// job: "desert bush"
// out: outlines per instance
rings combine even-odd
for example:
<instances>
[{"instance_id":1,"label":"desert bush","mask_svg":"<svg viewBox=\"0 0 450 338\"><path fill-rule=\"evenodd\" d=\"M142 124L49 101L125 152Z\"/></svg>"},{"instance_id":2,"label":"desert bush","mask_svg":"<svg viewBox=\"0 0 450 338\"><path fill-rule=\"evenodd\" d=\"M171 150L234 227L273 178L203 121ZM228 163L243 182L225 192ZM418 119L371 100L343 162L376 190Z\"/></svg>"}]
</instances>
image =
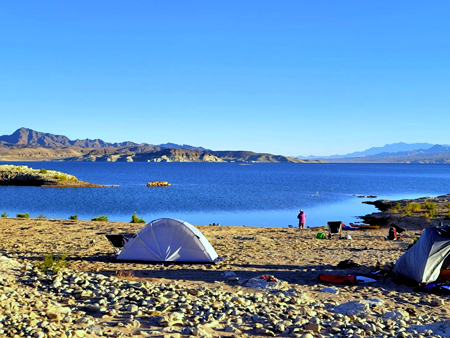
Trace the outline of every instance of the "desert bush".
<instances>
[{"instance_id":1,"label":"desert bush","mask_svg":"<svg viewBox=\"0 0 450 338\"><path fill-rule=\"evenodd\" d=\"M41 215L37 216L37 218L42 219L46 219L46 216L43 214L39 214Z\"/></svg>"},{"instance_id":2,"label":"desert bush","mask_svg":"<svg viewBox=\"0 0 450 338\"><path fill-rule=\"evenodd\" d=\"M131 223L145 223L145 222L142 217L140 219L136 214L136 212L134 212L131 218Z\"/></svg>"},{"instance_id":3,"label":"desert bush","mask_svg":"<svg viewBox=\"0 0 450 338\"><path fill-rule=\"evenodd\" d=\"M18 218L29 218L29 213L19 213L15 216Z\"/></svg>"},{"instance_id":4,"label":"desert bush","mask_svg":"<svg viewBox=\"0 0 450 338\"><path fill-rule=\"evenodd\" d=\"M9 216L8 215L5 210L1 215L1 217L5 218Z\"/></svg>"},{"instance_id":5,"label":"desert bush","mask_svg":"<svg viewBox=\"0 0 450 338\"><path fill-rule=\"evenodd\" d=\"M54 274L67 266L67 253L62 253L64 254L56 254L58 255L50 254L46 254L44 257L42 262L36 265L39 270L43 272L47 272L50 268Z\"/></svg>"},{"instance_id":6,"label":"desert bush","mask_svg":"<svg viewBox=\"0 0 450 338\"><path fill-rule=\"evenodd\" d=\"M424 206L428 213L430 218L433 218L436 212L436 203L430 202L426 202L425 201Z\"/></svg>"},{"instance_id":7,"label":"desert bush","mask_svg":"<svg viewBox=\"0 0 450 338\"><path fill-rule=\"evenodd\" d=\"M95 217L90 220L94 221L108 221L108 216L106 215L101 215L96 217Z\"/></svg>"},{"instance_id":8,"label":"desert bush","mask_svg":"<svg viewBox=\"0 0 450 338\"><path fill-rule=\"evenodd\" d=\"M397 214L398 213L398 209L394 208L390 208L389 211L389 212Z\"/></svg>"},{"instance_id":9,"label":"desert bush","mask_svg":"<svg viewBox=\"0 0 450 338\"><path fill-rule=\"evenodd\" d=\"M47 170L43 168L41 170L40 168L40 173L43 174L47 174Z\"/></svg>"},{"instance_id":10,"label":"desert bush","mask_svg":"<svg viewBox=\"0 0 450 338\"><path fill-rule=\"evenodd\" d=\"M398 211L399 210L401 209L401 205L398 201L395 207Z\"/></svg>"},{"instance_id":11,"label":"desert bush","mask_svg":"<svg viewBox=\"0 0 450 338\"><path fill-rule=\"evenodd\" d=\"M406 216L411 217L412 215L412 214L411 210L407 210L406 212Z\"/></svg>"},{"instance_id":12,"label":"desert bush","mask_svg":"<svg viewBox=\"0 0 450 338\"><path fill-rule=\"evenodd\" d=\"M116 276L119 277L134 277L135 275L134 271L132 270L120 270L116 271Z\"/></svg>"},{"instance_id":13,"label":"desert bush","mask_svg":"<svg viewBox=\"0 0 450 338\"><path fill-rule=\"evenodd\" d=\"M415 202L407 204L404 208L406 211L410 211L415 212L421 211L421 207L419 203L416 203Z\"/></svg>"},{"instance_id":14,"label":"desert bush","mask_svg":"<svg viewBox=\"0 0 450 338\"><path fill-rule=\"evenodd\" d=\"M54 177L55 179L59 179L61 181L66 181L67 177L66 175L60 174L55 174Z\"/></svg>"},{"instance_id":15,"label":"desert bush","mask_svg":"<svg viewBox=\"0 0 450 338\"><path fill-rule=\"evenodd\" d=\"M76 214L74 215L69 216L69 218L67 219L72 220L78 220L78 215Z\"/></svg>"}]
</instances>

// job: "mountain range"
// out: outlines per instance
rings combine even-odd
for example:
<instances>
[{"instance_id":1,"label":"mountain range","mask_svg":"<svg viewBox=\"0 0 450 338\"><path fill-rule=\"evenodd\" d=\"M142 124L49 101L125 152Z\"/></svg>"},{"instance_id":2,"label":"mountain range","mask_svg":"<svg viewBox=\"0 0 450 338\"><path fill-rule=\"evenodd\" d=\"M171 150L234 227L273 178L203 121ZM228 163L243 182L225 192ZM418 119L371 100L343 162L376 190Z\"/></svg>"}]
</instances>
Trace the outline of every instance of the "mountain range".
<instances>
[{"instance_id":1,"label":"mountain range","mask_svg":"<svg viewBox=\"0 0 450 338\"><path fill-rule=\"evenodd\" d=\"M321 159L328 162L339 163L450 163L450 146L426 143L416 143L410 144L399 142L400 143L388 144L382 147L373 147L364 151L350 153L345 155L335 155L326 157L308 156L307 159ZM302 159L306 157L298 157Z\"/></svg>"},{"instance_id":2,"label":"mountain range","mask_svg":"<svg viewBox=\"0 0 450 338\"><path fill-rule=\"evenodd\" d=\"M129 141L112 143L97 139L81 139L71 140L65 136L35 131L27 128L21 128L9 135L0 136L0 161L43 161L48 160L71 161L89 161L156 162L259 162L288 163L321 162L317 160L303 160L286 156L246 151L214 151L199 147L170 143L155 145L144 143L139 144Z\"/></svg>"},{"instance_id":3,"label":"mountain range","mask_svg":"<svg viewBox=\"0 0 450 338\"><path fill-rule=\"evenodd\" d=\"M401 142L378 147L373 147L364 151L355 152L343 155L336 155L324 157L314 156L304 157L300 156L294 157L247 151L216 151L205 148L182 144L168 143L156 145L145 143L136 143L131 141L119 142L106 142L100 139L81 139L71 140L65 136L35 131L27 128L21 128L9 135L0 136L0 161L46 161L50 160L69 161L78 161L167 162L234 162L305 163L309 162L356 163L450 163L450 145L435 145L428 143L417 143L409 144Z\"/></svg>"}]
</instances>

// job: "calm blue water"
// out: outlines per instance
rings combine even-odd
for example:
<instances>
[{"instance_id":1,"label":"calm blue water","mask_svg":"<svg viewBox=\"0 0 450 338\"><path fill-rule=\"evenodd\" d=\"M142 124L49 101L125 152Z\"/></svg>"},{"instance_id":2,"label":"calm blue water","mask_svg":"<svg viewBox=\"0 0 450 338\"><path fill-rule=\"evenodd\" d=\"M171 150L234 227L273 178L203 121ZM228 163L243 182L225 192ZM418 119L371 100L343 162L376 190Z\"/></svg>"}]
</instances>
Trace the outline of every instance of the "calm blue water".
<instances>
[{"instance_id":1,"label":"calm blue water","mask_svg":"<svg viewBox=\"0 0 450 338\"><path fill-rule=\"evenodd\" d=\"M99 215L108 215L110 221L129 221L134 210L148 222L161 217L179 218L193 224L219 223L225 225L268 226L285 227L289 224L297 225L296 217L300 208L307 213L307 226L325 225L327 221L340 220L345 223L356 221L355 217L376 211L374 207L360 202L367 199L356 198L353 194L376 195L380 198L395 199L442 195L450 192L450 165L364 164L263 164L241 165L234 163L102 163L68 162L14 162L34 168L45 168L73 174L81 180L106 185L119 185L119 187L97 188L53 188L0 186L0 212L6 211L10 217L27 212L33 217L43 214L50 218L66 218L77 213L79 218L87 220ZM147 181L166 180L172 183L171 187L152 188L145 186Z\"/></svg>"}]
</instances>

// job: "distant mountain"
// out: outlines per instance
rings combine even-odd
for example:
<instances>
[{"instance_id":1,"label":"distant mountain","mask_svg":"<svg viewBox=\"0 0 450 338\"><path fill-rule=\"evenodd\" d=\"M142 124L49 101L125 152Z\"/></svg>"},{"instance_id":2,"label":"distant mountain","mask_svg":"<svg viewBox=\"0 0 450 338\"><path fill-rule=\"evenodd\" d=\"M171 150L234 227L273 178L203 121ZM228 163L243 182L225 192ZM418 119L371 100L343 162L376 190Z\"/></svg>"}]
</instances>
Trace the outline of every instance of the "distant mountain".
<instances>
[{"instance_id":1,"label":"distant mountain","mask_svg":"<svg viewBox=\"0 0 450 338\"><path fill-rule=\"evenodd\" d=\"M76 161L143 162L267 162L276 163L280 162L289 163L309 162L303 160L292 158L286 156L242 151L234 152L235 151L216 152L200 147L170 143L155 145L145 143L139 144L132 142L110 143L99 139L71 140L65 136L39 132L26 128L20 128L10 135L0 136L0 161L46 161L50 160L67 161Z\"/></svg>"},{"instance_id":2,"label":"distant mountain","mask_svg":"<svg viewBox=\"0 0 450 338\"><path fill-rule=\"evenodd\" d=\"M426 143L417 143L409 144L401 142L392 144L387 144L382 147L373 147L361 152L355 152L340 156L341 155L335 155L331 157L360 157L376 155L382 153L391 153L411 151L422 149L426 149L431 148L434 144Z\"/></svg>"},{"instance_id":3,"label":"distant mountain","mask_svg":"<svg viewBox=\"0 0 450 338\"><path fill-rule=\"evenodd\" d=\"M202 147L197 147L185 144L181 145L173 143L166 143L164 144L159 144L158 146L162 148L182 149L188 149L205 151L209 151L210 150Z\"/></svg>"},{"instance_id":4,"label":"distant mountain","mask_svg":"<svg viewBox=\"0 0 450 338\"><path fill-rule=\"evenodd\" d=\"M137 144L133 142L110 143L97 139L92 140L90 139L79 140L81 139L71 140L65 136L39 132L26 128L20 128L10 135L6 135L0 136L0 142L5 145L36 146L41 146L53 148L58 148L71 146L83 148L96 148L109 147L132 146Z\"/></svg>"},{"instance_id":5,"label":"distant mountain","mask_svg":"<svg viewBox=\"0 0 450 338\"><path fill-rule=\"evenodd\" d=\"M425 150L430 148L435 145L428 143L417 143L409 144L402 142L398 142L400 143L388 144L382 147L373 147L363 151L354 152L343 155L317 156L313 155L307 156L298 156L297 158L313 159L314 158L328 159L339 158L350 158L371 156L381 154L413 151L420 150Z\"/></svg>"}]
</instances>

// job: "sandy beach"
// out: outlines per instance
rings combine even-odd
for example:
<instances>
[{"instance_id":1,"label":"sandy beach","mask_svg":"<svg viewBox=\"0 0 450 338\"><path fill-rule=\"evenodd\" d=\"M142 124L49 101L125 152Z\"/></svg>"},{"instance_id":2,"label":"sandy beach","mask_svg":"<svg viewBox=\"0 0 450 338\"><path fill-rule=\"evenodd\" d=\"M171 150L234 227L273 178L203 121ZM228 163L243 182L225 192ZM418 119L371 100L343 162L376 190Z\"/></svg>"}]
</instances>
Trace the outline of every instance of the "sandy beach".
<instances>
[{"instance_id":1,"label":"sandy beach","mask_svg":"<svg viewBox=\"0 0 450 338\"><path fill-rule=\"evenodd\" d=\"M222 297L243 297L247 300L254 299L255 292L262 294L265 299L270 299L269 295L284 293L307 301L296 301L290 316L301 320L288 319L286 306L266 304L266 311L274 311L280 318L280 311L286 315L284 326L277 328L274 321L263 322L261 328L242 314L226 315L213 323L205 319L199 321L206 336L278 336L350 336L407 336L406 328L421 324L425 325L432 321L441 322L449 317L450 311L446 303L448 296L437 296L418 291L413 287L398 285L390 278L378 277L375 283L354 285L334 285L318 283L318 274L361 275L370 276L378 261L383 265L396 261L415 237L414 230L408 231L401 241L386 241L387 229L347 231L353 239L315 239L318 230L310 229L300 230L296 228L263 228L220 226L197 226L224 260L215 265L156 265L140 263L117 263L114 259L114 250L104 235L116 233L135 233L143 224L45 219L0 218L0 251L4 256L27 266L19 269L2 269L4 274L16 287L27 288L34 286L30 281L33 269L48 254L67 253L67 271L100 275L132 282L145 283L153 288L164 290L166 285L183 290L220 290L224 295L214 298L214 305ZM102 327L104 335L134 334L164 336L203 335L186 328L192 327L190 319L180 320L177 325L166 326L153 323L149 318L164 316L164 312L154 309L131 314L126 311L110 311L105 308L99 313L90 314L83 302L83 311L76 309L77 301L72 301L73 312L96 316L95 325ZM340 321L349 321L345 324L334 323L339 320L316 310L348 303L357 304L370 304L370 316L343 316ZM403 322L390 330L378 328L366 329L357 318L368 318L385 326L383 314L401 310ZM268 274L280 282L274 290L248 287L248 280ZM361 266L348 269L337 269L337 263L350 258ZM139 328L118 325L118 321L129 322L130 318L139 320ZM79 325L80 336L89 336L92 332L80 321ZM56 292L57 302L68 303L64 293ZM33 288L44 292L54 292L42 283ZM332 287L334 293L320 291L327 287ZM383 306L368 302L369 298L376 301ZM322 322L320 327L314 326L317 321ZM408 313L415 313L410 317L407 321ZM68 332L68 336L77 334Z\"/></svg>"}]
</instances>

